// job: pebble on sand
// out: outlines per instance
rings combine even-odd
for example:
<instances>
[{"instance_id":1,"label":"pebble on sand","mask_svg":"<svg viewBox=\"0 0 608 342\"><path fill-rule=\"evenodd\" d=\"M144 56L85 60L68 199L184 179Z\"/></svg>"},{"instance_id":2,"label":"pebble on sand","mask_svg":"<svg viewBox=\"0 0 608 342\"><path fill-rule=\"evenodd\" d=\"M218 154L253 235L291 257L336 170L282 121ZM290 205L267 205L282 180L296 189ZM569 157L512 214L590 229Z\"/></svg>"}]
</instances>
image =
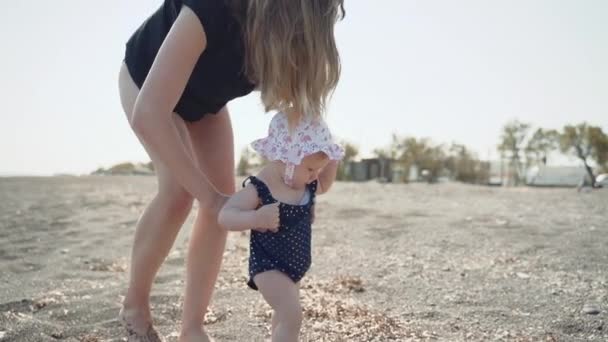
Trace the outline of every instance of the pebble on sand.
<instances>
[{"instance_id":1,"label":"pebble on sand","mask_svg":"<svg viewBox=\"0 0 608 342\"><path fill-rule=\"evenodd\" d=\"M582 310L584 314L596 315L600 313L601 311L598 305L590 303L588 303L584 305Z\"/></svg>"}]
</instances>

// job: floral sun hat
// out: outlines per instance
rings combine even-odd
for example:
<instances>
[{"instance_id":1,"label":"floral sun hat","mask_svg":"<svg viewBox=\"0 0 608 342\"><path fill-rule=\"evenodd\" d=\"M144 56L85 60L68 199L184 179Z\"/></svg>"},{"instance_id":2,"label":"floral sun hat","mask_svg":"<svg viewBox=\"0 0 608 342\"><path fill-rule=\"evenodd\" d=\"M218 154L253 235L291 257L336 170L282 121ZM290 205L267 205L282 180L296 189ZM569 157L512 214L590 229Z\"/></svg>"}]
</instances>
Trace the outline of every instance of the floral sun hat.
<instances>
[{"instance_id":1,"label":"floral sun hat","mask_svg":"<svg viewBox=\"0 0 608 342\"><path fill-rule=\"evenodd\" d=\"M300 164L303 158L309 155L319 152L323 152L328 156L330 160L341 160L344 155L344 149L333 141L331 134L327 125L321 117L314 117L311 115L302 116L296 128L290 134L287 115L282 112L277 112L269 124L268 136L254 141L251 145L253 149L266 159L273 161L281 161L286 164L285 175L285 181L289 186L293 180L295 166Z\"/></svg>"}]
</instances>

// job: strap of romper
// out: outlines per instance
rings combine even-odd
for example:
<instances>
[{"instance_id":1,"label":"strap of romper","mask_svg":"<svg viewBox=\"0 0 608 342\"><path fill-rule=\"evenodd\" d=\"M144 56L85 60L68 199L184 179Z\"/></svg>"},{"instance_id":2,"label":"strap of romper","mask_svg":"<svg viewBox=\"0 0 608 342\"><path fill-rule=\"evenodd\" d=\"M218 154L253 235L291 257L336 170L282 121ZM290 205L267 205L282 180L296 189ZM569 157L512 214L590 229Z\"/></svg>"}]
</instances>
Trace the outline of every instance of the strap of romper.
<instances>
[{"instance_id":1,"label":"strap of romper","mask_svg":"<svg viewBox=\"0 0 608 342\"><path fill-rule=\"evenodd\" d=\"M307 186L310 192L311 198L310 204L311 203L313 206L315 203L316 195L316 191L318 186L318 182L319 181L315 180Z\"/></svg>"},{"instance_id":2,"label":"strap of romper","mask_svg":"<svg viewBox=\"0 0 608 342\"><path fill-rule=\"evenodd\" d=\"M269 189L266 184L255 176L248 176L243 182L243 187L247 186L247 181L253 185L256 189L259 198L262 205L270 204L276 202L276 201L272 196Z\"/></svg>"}]
</instances>

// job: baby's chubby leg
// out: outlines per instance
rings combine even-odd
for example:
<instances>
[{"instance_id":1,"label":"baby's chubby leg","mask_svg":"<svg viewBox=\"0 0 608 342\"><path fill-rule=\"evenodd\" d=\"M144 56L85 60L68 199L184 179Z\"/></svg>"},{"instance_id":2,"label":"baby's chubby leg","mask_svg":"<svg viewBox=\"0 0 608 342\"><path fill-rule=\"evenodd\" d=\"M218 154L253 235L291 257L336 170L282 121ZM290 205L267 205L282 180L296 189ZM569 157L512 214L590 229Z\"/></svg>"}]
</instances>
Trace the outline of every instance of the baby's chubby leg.
<instances>
[{"instance_id":1,"label":"baby's chubby leg","mask_svg":"<svg viewBox=\"0 0 608 342\"><path fill-rule=\"evenodd\" d=\"M272 315L271 324L271 334L274 333L275 330L277 325L278 325L278 315L274 314ZM299 296L300 282L299 284L299 282L295 284L298 289L298 298Z\"/></svg>"},{"instance_id":2,"label":"baby's chubby leg","mask_svg":"<svg viewBox=\"0 0 608 342\"><path fill-rule=\"evenodd\" d=\"M299 289L297 284L284 274L278 271L273 271L262 272L254 277L254 281L266 301L273 309L273 323L272 342L297 342L302 321L302 309L299 298Z\"/></svg>"}]
</instances>

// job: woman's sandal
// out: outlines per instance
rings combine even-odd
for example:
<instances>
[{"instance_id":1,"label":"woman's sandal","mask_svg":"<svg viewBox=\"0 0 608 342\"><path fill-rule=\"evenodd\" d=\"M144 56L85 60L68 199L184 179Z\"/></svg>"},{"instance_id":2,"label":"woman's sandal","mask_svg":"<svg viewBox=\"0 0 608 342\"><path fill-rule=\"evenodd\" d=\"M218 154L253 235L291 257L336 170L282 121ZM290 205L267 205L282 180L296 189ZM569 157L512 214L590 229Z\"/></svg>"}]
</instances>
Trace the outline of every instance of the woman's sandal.
<instances>
[{"instance_id":1,"label":"woman's sandal","mask_svg":"<svg viewBox=\"0 0 608 342\"><path fill-rule=\"evenodd\" d=\"M118 318L119 322L127 332L127 342L165 342L151 324L149 324L147 329L145 333L141 334L135 331L130 323L125 318L121 311Z\"/></svg>"}]
</instances>

